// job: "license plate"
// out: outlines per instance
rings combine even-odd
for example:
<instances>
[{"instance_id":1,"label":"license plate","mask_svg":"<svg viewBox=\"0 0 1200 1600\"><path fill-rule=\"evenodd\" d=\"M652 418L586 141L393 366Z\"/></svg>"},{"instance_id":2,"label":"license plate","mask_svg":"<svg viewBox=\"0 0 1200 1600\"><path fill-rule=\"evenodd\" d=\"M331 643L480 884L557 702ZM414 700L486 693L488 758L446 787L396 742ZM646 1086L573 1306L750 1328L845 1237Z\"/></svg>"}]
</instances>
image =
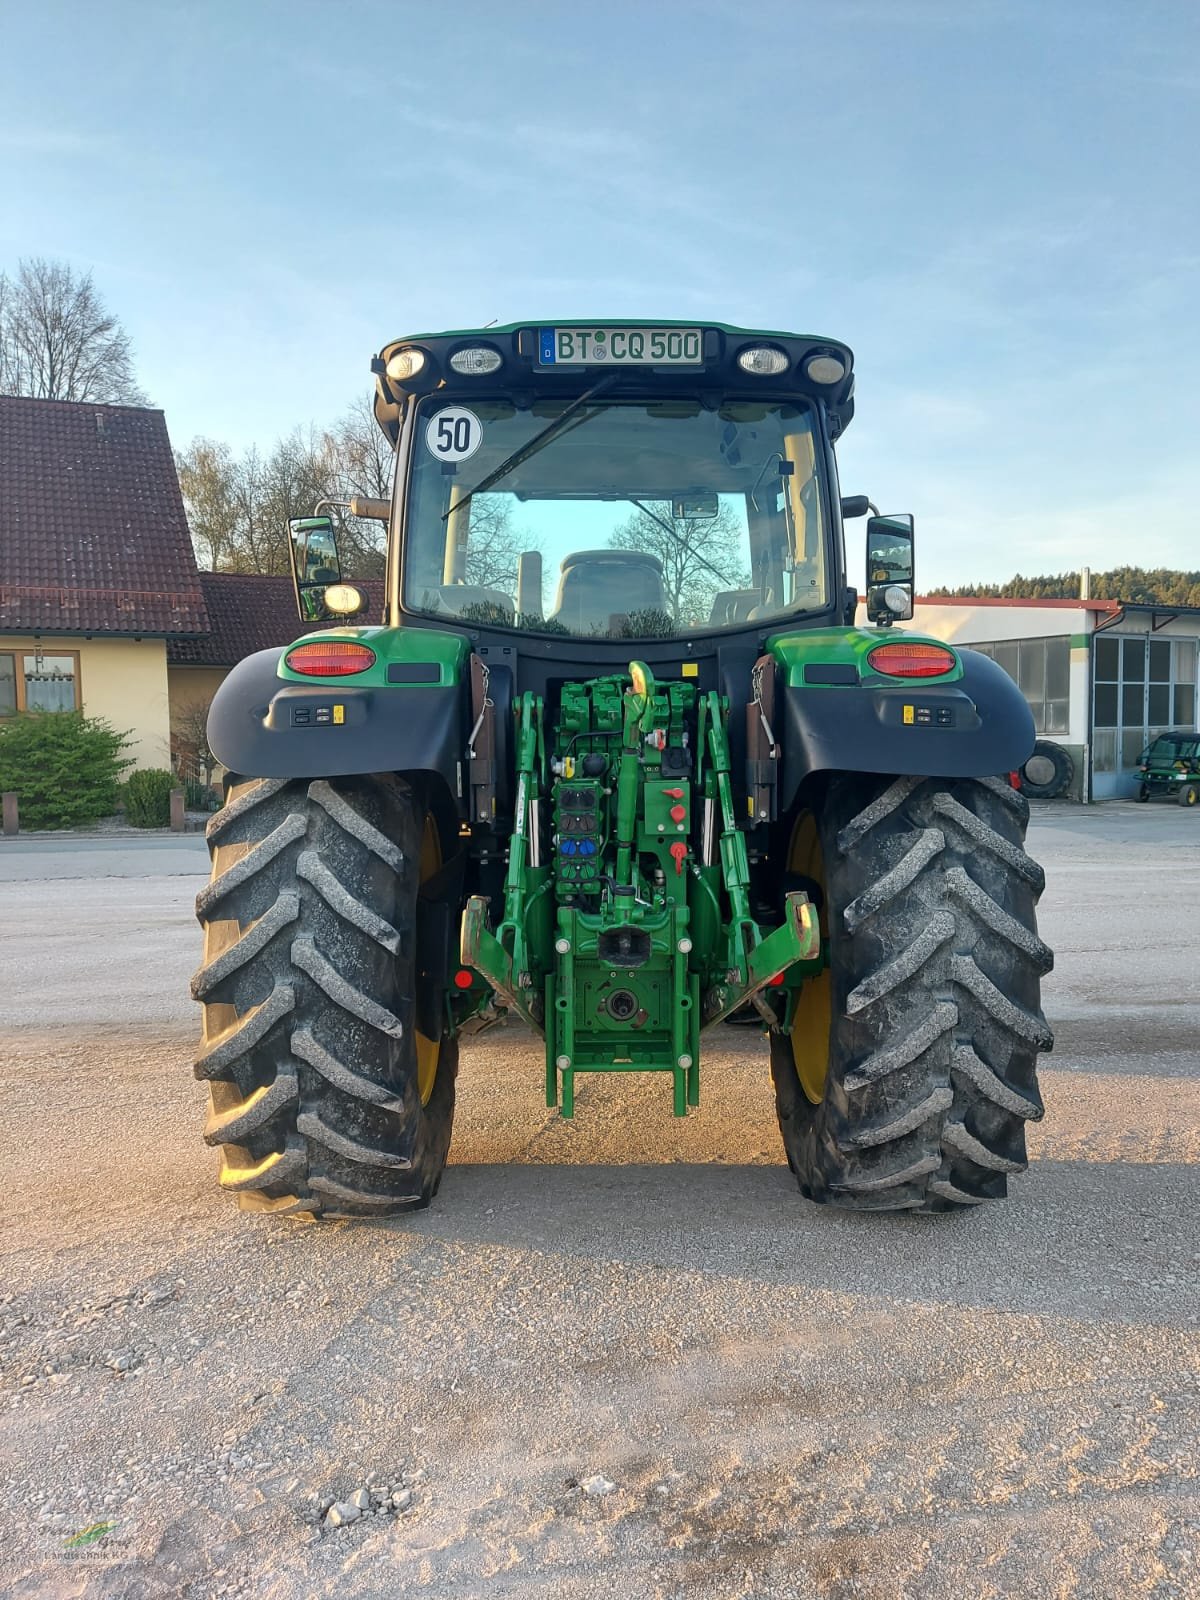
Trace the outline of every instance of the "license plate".
<instances>
[{"instance_id":1,"label":"license plate","mask_svg":"<svg viewBox=\"0 0 1200 1600\"><path fill-rule=\"evenodd\" d=\"M640 366L702 366L702 331L697 328L636 328L604 327L591 329L571 328L544 328L539 331L539 365L543 367L562 365Z\"/></svg>"}]
</instances>

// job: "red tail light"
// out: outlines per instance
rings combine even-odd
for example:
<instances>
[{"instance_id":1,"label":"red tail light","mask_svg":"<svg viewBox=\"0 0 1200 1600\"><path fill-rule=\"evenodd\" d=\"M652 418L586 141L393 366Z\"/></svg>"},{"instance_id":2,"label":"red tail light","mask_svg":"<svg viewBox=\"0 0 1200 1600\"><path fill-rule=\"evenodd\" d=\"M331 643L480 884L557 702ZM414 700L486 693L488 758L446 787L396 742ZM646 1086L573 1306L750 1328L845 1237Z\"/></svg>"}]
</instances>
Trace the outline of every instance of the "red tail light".
<instances>
[{"instance_id":1,"label":"red tail light","mask_svg":"<svg viewBox=\"0 0 1200 1600\"><path fill-rule=\"evenodd\" d=\"M285 657L285 663L289 669L299 674L317 677L335 677L361 673L375 664L376 656L370 648L357 642L341 640L329 640L302 644L289 651Z\"/></svg>"},{"instance_id":2,"label":"red tail light","mask_svg":"<svg viewBox=\"0 0 1200 1600\"><path fill-rule=\"evenodd\" d=\"M898 642L876 646L867 654L867 663L874 671L895 677L912 678L939 676L953 670L956 664L956 657L952 651L942 646L915 642Z\"/></svg>"}]
</instances>

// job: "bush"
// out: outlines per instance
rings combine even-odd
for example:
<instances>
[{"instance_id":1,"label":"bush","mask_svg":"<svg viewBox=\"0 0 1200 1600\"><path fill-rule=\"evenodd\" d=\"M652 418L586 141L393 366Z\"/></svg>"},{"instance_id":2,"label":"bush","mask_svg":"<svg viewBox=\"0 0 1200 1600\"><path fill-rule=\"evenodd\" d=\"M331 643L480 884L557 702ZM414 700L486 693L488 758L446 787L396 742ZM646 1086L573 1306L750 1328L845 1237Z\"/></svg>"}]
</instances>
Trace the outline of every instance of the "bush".
<instances>
[{"instance_id":1,"label":"bush","mask_svg":"<svg viewBox=\"0 0 1200 1600\"><path fill-rule=\"evenodd\" d=\"M177 785L176 774L164 769L141 769L131 774L124 787L125 820L133 826L143 828L167 827L170 822L170 793Z\"/></svg>"},{"instance_id":2,"label":"bush","mask_svg":"<svg viewBox=\"0 0 1200 1600\"><path fill-rule=\"evenodd\" d=\"M26 713L0 722L0 791L15 791L19 798L20 823L23 828L59 829L73 827L112 815L116 808L121 775L133 762L123 754L127 736L114 730L107 722L75 712Z\"/></svg>"}]
</instances>

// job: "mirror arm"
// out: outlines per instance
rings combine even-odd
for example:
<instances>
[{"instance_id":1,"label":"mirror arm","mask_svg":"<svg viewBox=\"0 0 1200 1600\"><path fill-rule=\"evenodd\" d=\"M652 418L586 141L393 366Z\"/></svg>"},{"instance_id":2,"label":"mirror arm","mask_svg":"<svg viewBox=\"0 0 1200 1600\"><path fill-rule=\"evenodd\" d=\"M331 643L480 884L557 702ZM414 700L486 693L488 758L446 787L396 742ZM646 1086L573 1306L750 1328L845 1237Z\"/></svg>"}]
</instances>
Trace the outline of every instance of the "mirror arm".
<instances>
[{"instance_id":1,"label":"mirror arm","mask_svg":"<svg viewBox=\"0 0 1200 1600\"><path fill-rule=\"evenodd\" d=\"M354 494L347 503L350 512L353 516L387 522L390 517L390 505L388 501Z\"/></svg>"}]
</instances>

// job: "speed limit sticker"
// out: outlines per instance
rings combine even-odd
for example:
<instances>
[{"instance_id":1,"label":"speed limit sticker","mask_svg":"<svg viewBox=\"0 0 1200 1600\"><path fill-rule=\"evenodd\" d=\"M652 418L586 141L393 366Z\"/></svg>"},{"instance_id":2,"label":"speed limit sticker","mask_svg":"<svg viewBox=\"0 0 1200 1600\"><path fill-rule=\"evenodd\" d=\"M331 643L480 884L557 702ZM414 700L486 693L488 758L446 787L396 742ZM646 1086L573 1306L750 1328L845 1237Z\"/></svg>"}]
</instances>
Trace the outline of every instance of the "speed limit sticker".
<instances>
[{"instance_id":1,"label":"speed limit sticker","mask_svg":"<svg viewBox=\"0 0 1200 1600\"><path fill-rule=\"evenodd\" d=\"M478 450L483 438L483 426L477 415L465 407L453 406L439 411L428 423L425 433L426 447L434 457L444 462L456 463L466 460Z\"/></svg>"}]
</instances>

